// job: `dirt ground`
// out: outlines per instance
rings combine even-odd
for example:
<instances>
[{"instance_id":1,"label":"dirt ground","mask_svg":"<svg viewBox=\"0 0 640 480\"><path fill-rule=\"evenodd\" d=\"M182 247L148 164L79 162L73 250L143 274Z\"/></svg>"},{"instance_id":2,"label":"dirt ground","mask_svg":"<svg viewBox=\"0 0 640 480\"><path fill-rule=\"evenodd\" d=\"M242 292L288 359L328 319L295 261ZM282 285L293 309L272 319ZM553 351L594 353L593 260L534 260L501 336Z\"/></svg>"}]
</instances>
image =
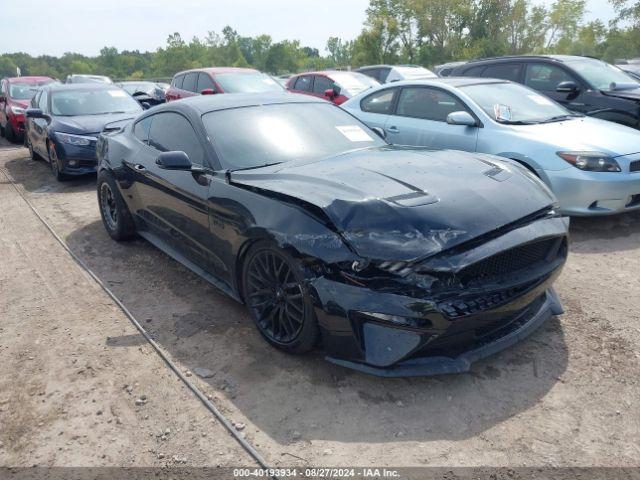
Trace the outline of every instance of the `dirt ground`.
<instances>
[{"instance_id":1,"label":"dirt ground","mask_svg":"<svg viewBox=\"0 0 640 480\"><path fill-rule=\"evenodd\" d=\"M476 365L468 375L382 380L325 363L320 352L304 357L287 356L268 346L259 336L242 307L141 239L119 245L104 232L97 207L94 176L58 184L45 163L29 160L25 148L0 148L0 163L57 232L145 326L183 370L209 369L208 378L192 377L230 419L246 425L242 433L272 465L487 466L640 466L640 214L572 220L572 254L556 286L567 313L549 322L526 341ZM106 294L70 258L1 176L0 179L0 465L253 465L252 461L162 362ZM146 394L147 403L137 407L135 400Z\"/></svg>"}]
</instances>

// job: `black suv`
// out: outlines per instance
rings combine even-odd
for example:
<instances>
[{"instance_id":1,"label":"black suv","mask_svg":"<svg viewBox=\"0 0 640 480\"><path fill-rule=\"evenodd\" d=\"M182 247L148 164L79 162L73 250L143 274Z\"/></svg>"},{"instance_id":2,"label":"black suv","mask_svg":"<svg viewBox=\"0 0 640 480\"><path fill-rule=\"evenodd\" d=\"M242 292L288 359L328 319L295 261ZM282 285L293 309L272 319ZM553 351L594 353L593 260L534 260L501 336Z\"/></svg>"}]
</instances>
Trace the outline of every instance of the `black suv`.
<instances>
[{"instance_id":1,"label":"black suv","mask_svg":"<svg viewBox=\"0 0 640 480\"><path fill-rule=\"evenodd\" d=\"M521 83L546 95L571 110L595 117L619 123L635 128L640 128L640 83L618 68L600 60L577 56L549 55L545 56L512 56L492 58L473 61L457 67L452 71L451 76L465 76L499 78Z\"/></svg>"}]
</instances>

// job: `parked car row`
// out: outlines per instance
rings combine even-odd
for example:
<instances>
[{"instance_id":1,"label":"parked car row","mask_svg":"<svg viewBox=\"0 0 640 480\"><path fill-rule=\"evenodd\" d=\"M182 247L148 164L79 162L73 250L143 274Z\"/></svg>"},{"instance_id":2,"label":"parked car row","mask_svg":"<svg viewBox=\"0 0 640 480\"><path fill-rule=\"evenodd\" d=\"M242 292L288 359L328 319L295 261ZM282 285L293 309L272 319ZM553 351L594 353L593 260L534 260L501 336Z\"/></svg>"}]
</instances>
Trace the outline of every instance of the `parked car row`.
<instances>
[{"instance_id":1,"label":"parked car row","mask_svg":"<svg viewBox=\"0 0 640 480\"><path fill-rule=\"evenodd\" d=\"M321 343L331 362L379 375L416 375L467 371L473 362L517 342L563 308L551 287L567 258L568 215L600 215L640 209L640 131L598 118L589 110L579 112L542 93L542 81L557 77L527 63L543 57L528 57L517 62L501 60L498 66L518 72L514 80L490 78L494 60L453 66L464 70L458 77L438 78L433 75L397 81L390 74L377 80L360 72L335 71L307 72L287 77L284 87L272 77L252 69L219 68L195 69L176 73L166 94L167 102L146 110L132 98L149 94L145 84L120 86L106 83L52 84L40 87L26 112L26 136L31 156L46 159L57 178L96 170L98 202L106 232L120 242L139 235L245 305L261 334L271 344L287 352L302 353ZM626 91L614 82L607 97ZM465 75L466 69L475 67L478 76ZM579 83L577 92L587 95L587 87Z\"/></svg>"}]
</instances>

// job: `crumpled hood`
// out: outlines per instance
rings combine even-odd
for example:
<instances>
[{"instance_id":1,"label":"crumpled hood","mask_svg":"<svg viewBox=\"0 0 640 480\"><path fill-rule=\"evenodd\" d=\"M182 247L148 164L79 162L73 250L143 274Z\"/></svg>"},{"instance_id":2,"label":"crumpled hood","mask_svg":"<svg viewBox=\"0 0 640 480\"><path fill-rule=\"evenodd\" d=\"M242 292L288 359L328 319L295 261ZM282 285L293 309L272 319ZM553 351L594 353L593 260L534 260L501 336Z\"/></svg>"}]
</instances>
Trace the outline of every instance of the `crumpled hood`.
<instances>
[{"instance_id":1,"label":"crumpled hood","mask_svg":"<svg viewBox=\"0 0 640 480\"><path fill-rule=\"evenodd\" d=\"M105 125L119 121L135 118L140 112L129 112L131 113L119 114L91 115L64 117L55 117L55 125L53 125L54 130L67 133L78 134L98 133L102 131Z\"/></svg>"},{"instance_id":2,"label":"crumpled hood","mask_svg":"<svg viewBox=\"0 0 640 480\"><path fill-rule=\"evenodd\" d=\"M530 125L515 125L510 127L520 135L536 142L542 142L553 147L554 151L598 151L614 157L640 152L640 131L623 125L599 119L588 117L579 117L564 121Z\"/></svg>"},{"instance_id":3,"label":"crumpled hood","mask_svg":"<svg viewBox=\"0 0 640 480\"><path fill-rule=\"evenodd\" d=\"M298 163L294 162L255 170L231 172L231 182L296 198L321 209L332 223L359 255L371 259L408 261L426 257L507 225L552 205L556 201L551 193L529 174L522 173L521 169L491 156L457 151L434 151L423 149L390 146L374 149L360 150L314 162Z\"/></svg>"}]
</instances>

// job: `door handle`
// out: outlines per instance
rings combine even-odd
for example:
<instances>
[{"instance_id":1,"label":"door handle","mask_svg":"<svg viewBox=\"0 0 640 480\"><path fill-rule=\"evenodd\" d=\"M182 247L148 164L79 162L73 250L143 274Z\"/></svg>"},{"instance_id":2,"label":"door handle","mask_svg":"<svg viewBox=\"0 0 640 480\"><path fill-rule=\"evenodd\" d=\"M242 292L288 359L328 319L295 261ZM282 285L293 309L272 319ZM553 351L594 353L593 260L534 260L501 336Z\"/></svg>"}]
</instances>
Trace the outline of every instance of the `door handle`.
<instances>
[{"instance_id":1,"label":"door handle","mask_svg":"<svg viewBox=\"0 0 640 480\"><path fill-rule=\"evenodd\" d=\"M399 129L395 126L392 126L386 129L390 133L399 133Z\"/></svg>"}]
</instances>

